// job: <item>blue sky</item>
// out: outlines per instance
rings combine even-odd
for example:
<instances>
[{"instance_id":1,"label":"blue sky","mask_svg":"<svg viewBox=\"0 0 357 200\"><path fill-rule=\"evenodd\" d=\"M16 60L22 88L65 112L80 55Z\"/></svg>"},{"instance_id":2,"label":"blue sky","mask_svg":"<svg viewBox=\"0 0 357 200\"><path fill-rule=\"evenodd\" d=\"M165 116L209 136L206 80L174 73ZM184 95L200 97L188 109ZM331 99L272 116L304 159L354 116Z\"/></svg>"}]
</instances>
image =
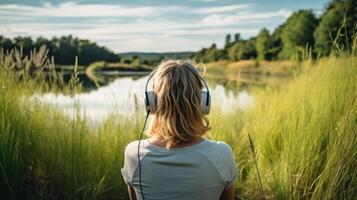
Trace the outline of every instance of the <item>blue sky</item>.
<instances>
[{"instance_id":1,"label":"blue sky","mask_svg":"<svg viewBox=\"0 0 357 200\"><path fill-rule=\"evenodd\" d=\"M196 51L215 42L219 47L223 46L225 34L241 33L243 38L248 38L257 34L261 28L265 27L272 31L281 24L295 11L299 9L311 9L318 15L322 12L329 0L288 0L282 1L270 0L160 0L84 0L62 1L58 0L46 1L22 0L0 0L0 33L6 37L27 36L37 37L42 36L49 38L56 36L67 35L71 34L84 39L89 39L116 52L129 52L133 51L152 52Z\"/></svg>"}]
</instances>

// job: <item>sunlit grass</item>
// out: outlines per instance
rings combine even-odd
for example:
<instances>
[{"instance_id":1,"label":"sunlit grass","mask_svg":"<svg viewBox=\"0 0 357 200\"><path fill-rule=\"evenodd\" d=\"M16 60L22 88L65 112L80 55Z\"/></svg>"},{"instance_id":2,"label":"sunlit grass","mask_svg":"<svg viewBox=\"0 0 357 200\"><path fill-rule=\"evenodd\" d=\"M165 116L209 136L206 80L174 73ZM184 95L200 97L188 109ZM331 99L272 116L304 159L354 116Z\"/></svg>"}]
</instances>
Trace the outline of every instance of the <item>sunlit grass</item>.
<instances>
[{"instance_id":1,"label":"sunlit grass","mask_svg":"<svg viewBox=\"0 0 357 200\"><path fill-rule=\"evenodd\" d=\"M304 63L302 74L286 86L277 91L267 91L259 92L256 96L256 104L252 110L242 115L230 116L234 119L242 118L242 131L231 129L225 130L223 136L218 136L232 145L237 154L237 160L242 174L241 181L238 185L242 196L254 199L260 198L256 176L256 172L253 168L252 161L246 151L242 153L248 144L247 133L251 134L255 142L259 157L258 161L266 198L284 199L354 199L357 195L357 175L355 170L357 166L357 104L356 100L357 90L357 67L353 57L343 56L339 58L321 59L314 64ZM231 131L236 137L226 136ZM216 135L221 134L218 129Z\"/></svg>"},{"instance_id":2,"label":"sunlit grass","mask_svg":"<svg viewBox=\"0 0 357 200\"><path fill-rule=\"evenodd\" d=\"M122 165L124 147L129 140L134 140L141 124L141 118L125 119L117 116L109 117L98 127L89 126L86 120L78 117L74 119L68 119L65 114L48 106L35 102L28 102L18 97L22 95L21 89L7 85L1 92L0 122L1 138L0 142L1 154L1 196L5 198L15 197L22 200L24 196L43 199L55 198L61 199L70 197L90 199L106 198L125 199L126 191L119 170Z\"/></svg>"},{"instance_id":3,"label":"sunlit grass","mask_svg":"<svg viewBox=\"0 0 357 200\"><path fill-rule=\"evenodd\" d=\"M205 65L208 69L209 72L221 73L225 73L228 75L232 73L237 73L237 72L248 75L263 75L288 76L292 74L297 67L298 67L299 63L295 61L286 60L278 61L268 61L246 60L234 61L234 62L226 60L220 60L222 61L210 62Z\"/></svg>"},{"instance_id":4,"label":"sunlit grass","mask_svg":"<svg viewBox=\"0 0 357 200\"><path fill-rule=\"evenodd\" d=\"M356 103L357 85L357 69L355 56L342 56L322 59L313 62L307 61L302 64L301 73L286 85L278 89L267 89L255 92L255 106L245 111L237 110L226 114L217 109L209 116L213 130L207 135L209 139L223 140L233 147L240 174L237 184L237 196L246 199L258 199L262 197L259 191L256 173L248 138L248 132L252 137L257 155L257 162L261 177L264 198L271 199L354 199L357 195L357 127L357 107ZM28 79L19 78L6 68L2 62L0 70L0 196L6 199L14 198L19 199L127 199L126 187L119 172L123 164L123 151L127 143L137 138L143 121L144 113L139 112L129 117L114 115L106 119L97 126L93 126L80 115L73 114L74 118L69 118L62 111L41 103L35 99L30 101L28 97L40 88L42 83ZM65 88L75 96L74 85Z\"/></svg>"}]
</instances>

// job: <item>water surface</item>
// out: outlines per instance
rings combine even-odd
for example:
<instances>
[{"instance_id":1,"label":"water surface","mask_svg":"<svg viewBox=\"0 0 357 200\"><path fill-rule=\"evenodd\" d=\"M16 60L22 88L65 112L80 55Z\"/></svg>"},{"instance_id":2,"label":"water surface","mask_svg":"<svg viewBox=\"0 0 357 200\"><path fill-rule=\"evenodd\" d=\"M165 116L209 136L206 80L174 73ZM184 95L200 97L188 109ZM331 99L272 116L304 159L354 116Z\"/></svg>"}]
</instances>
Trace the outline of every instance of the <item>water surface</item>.
<instances>
[{"instance_id":1,"label":"water surface","mask_svg":"<svg viewBox=\"0 0 357 200\"><path fill-rule=\"evenodd\" d=\"M72 116L74 112L75 104L76 102L81 113L93 121L100 121L108 116L112 114L126 115L139 114L145 115L144 104L144 90L148 77L147 75L143 76L131 76L103 75L105 80L101 86L97 87L86 77L83 76L79 78L83 81L84 91L73 96L61 93L59 94L50 93L38 94L35 96L42 102L53 105L59 108L69 115ZM206 82L208 83L212 98L212 107L211 111L231 112L232 110L239 109L244 110L254 106L254 98L247 88L234 87L226 82L222 82L222 79L216 80L211 78Z\"/></svg>"}]
</instances>

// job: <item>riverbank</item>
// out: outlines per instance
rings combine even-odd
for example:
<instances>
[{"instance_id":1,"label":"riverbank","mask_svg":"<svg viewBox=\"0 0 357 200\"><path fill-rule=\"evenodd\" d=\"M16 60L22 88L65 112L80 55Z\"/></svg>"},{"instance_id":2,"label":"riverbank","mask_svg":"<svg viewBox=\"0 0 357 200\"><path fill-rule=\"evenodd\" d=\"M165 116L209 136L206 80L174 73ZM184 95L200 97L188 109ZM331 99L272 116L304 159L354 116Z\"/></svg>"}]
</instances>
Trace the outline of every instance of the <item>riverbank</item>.
<instances>
[{"instance_id":1,"label":"riverbank","mask_svg":"<svg viewBox=\"0 0 357 200\"><path fill-rule=\"evenodd\" d=\"M243 75L252 76L289 76L299 67L300 63L296 61L267 61L245 60L236 61L235 62L229 61L221 61L213 62L205 64L206 68L207 68L207 72L216 73L239 73Z\"/></svg>"},{"instance_id":2,"label":"riverbank","mask_svg":"<svg viewBox=\"0 0 357 200\"><path fill-rule=\"evenodd\" d=\"M86 73L90 75L91 74L95 73L99 74L110 73L115 74L115 73L119 74L122 73L122 72L127 74L131 72L135 73L142 72L147 73L153 70L149 67L145 65L139 66L132 66L128 64L120 63L109 63L102 61L101 62L97 62L93 63L86 68Z\"/></svg>"},{"instance_id":3,"label":"riverbank","mask_svg":"<svg viewBox=\"0 0 357 200\"><path fill-rule=\"evenodd\" d=\"M240 174L236 186L237 198L246 199L261 199L256 180L257 176L248 141L247 134L251 134L258 157L258 165L262 181L264 199L354 199L357 195L357 175L355 171L357 164L357 139L356 134L357 106L356 97L357 69L355 56L343 56L339 58L332 57L312 62L301 62L301 72L287 84L276 90L266 89L256 93L255 106L247 111L236 110L228 114L217 111L210 114L209 117L213 130L206 136L210 139L224 141L232 146ZM30 101L25 99L37 91L38 84L31 80L19 81L0 66L0 141L0 196L7 199L127 199L127 188L121 177L120 170L123 164L123 154L126 144L138 138L144 118L144 109L140 108L132 117L111 115L95 128L88 126L86 119L74 114L74 118L68 118L57 108L42 104L35 100ZM75 87L70 86L70 90L75 92Z\"/></svg>"},{"instance_id":4,"label":"riverbank","mask_svg":"<svg viewBox=\"0 0 357 200\"><path fill-rule=\"evenodd\" d=\"M205 69L205 77L209 80L214 80L221 83L234 88L254 86L263 87L271 87L275 88L280 87L288 83L289 80L294 76L298 74L302 64L301 62L291 61L264 61L246 60L234 62L228 61L221 61L208 63L203 65Z\"/></svg>"},{"instance_id":5,"label":"riverbank","mask_svg":"<svg viewBox=\"0 0 357 200\"><path fill-rule=\"evenodd\" d=\"M286 82L295 72L297 72L301 63L293 61L264 61L244 60L235 62L227 61L221 61L208 63L202 65L202 70L205 70L205 77L209 79L221 80L226 80L236 82L236 84L245 86L250 85L264 86L268 85L272 86L279 85ZM102 77L108 75L115 76L142 76L147 75L151 72L153 68L145 65L141 66L134 66L123 63L109 63L102 61L93 63L87 67L82 66L78 66L77 71L78 74L85 75L94 82L103 83L104 77ZM69 75L73 74L74 66L57 66L55 71L60 72L64 75Z\"/></svg>"}]
</instances>

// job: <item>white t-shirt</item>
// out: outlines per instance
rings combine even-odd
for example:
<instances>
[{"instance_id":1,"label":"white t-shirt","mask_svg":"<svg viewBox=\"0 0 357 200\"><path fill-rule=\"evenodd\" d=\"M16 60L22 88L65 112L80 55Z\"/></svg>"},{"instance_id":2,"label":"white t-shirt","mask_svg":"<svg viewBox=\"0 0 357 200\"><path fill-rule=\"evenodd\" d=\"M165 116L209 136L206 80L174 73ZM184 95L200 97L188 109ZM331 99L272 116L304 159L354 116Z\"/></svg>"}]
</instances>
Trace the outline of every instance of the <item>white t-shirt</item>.
<instances>
[{"instance_id":1,"label":"white t-shirt","mask_svg":"<svg viewBox=\"0 0 357 200\"><path fill-rule=\"evenodd\" d=\"M237 172L233 154L230 146L223 142L217 142L205 139L199 143L191 146L168 149L151 144L148 140L142 140L140 147L141 171L141 182L145 200L173 199L178 200L218 200L224 189L232 185L237 177ZM139 172L137 152L138 141L134 141L127 145L125 152L125 156L124 167L121 171L126 184L133 186L138 199L142 199L139 183Z\"/></svg>"}]
</instances>

